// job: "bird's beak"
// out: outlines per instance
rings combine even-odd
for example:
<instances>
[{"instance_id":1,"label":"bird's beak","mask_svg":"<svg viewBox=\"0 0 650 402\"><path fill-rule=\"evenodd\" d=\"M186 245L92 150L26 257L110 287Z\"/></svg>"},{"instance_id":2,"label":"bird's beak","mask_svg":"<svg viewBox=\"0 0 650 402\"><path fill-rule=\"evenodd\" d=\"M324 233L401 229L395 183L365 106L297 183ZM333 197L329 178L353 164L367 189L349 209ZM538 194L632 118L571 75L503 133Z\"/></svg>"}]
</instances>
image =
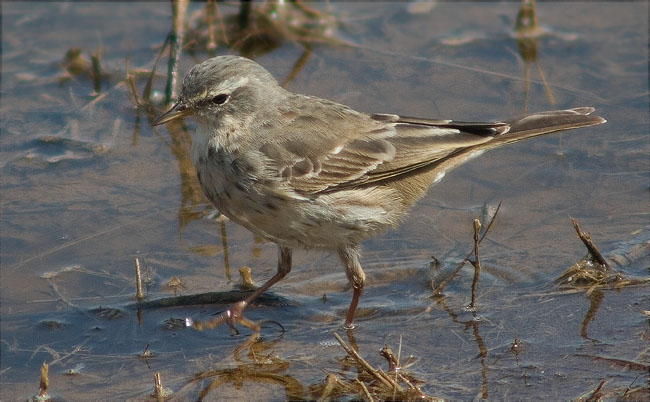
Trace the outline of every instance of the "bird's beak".
<instances>
[{"instance_id":1,"label":"bird's beak","mask_svg":"<svg viewBox=\"0 0 650 402\"><path fill-rule=\"evenodd\" d=\"M178 102L169 110L155 119L151 125L155 126L166 123L172 120L183 117L192 113L191 109L189 109L186 105L181 102Z\"/></svg>"}]
</instances>

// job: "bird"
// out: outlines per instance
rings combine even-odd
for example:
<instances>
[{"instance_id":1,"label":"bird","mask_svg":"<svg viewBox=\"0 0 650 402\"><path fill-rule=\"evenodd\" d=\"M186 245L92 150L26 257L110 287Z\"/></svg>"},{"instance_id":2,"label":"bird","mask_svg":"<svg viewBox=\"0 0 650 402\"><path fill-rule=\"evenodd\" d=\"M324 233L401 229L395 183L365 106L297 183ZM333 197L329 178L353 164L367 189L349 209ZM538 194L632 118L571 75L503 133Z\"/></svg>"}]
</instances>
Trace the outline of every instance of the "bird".
<instances>
[{"instance_id":1,"label":"bird","mask_svg":"<svg viewBox=\"0 0 650 402\"><path fill-rule=\"evenodd\" d=\"M522 140L558 131L603 124L606 120L594 114L593 106L541 112L490 122L469 122L401 116L394 114L360 112L341 104L314 96L294 93L280 86L271 73L253 60L233 55L224 55L211 58L194 66L185 77L176 103L151 123L156 126L184 117L192 118L198 123L192 140L191 157L203 192L223 215L278 246L277 273L243 300L234 304L212 321L211 328L225 322L235 331L238 324L259 332L259 323L248 320L243 311L266 290L290 273L293 249L320 249L337 252L354 293L343 326L347 329L354 329L354 315L365 286L366 278L360 262L361 243L396 226L414 204L452 169L491 149ZM188 319L187 324L202 329L201 324Z\"/></svg>"}]
</instances>

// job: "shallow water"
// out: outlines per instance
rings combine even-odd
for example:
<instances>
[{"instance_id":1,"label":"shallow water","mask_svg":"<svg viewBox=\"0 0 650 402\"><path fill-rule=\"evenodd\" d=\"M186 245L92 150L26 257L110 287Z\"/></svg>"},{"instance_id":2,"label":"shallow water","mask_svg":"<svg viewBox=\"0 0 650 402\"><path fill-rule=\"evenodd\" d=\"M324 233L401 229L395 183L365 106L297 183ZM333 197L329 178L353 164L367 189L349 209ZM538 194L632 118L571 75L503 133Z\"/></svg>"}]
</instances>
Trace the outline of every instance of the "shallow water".
<instances>
[{"instance_id":1,"label":"shallow water","mask_svg":"<svg viewBox=\"0 0 650 402\"><path fill-rule=\"evenodd\" d=\"M648 86L648 3L539 3L538 16L543 34L537 40L537 64L531 63L528 96L525 62L512 31L519 3L439 3L427 11L400 3L330 5L335 21L326 30L327 36L354 46L320 42L286 88L336 100L363 111L466 120L497 119L530 111L590 105L609 121L603 125L540 138L494 150L446 175L415 208L399 228L365 243L362 262L369 280L360 304L354 338L363 356L374 366L387 368L377 351L386 343L396 350L401 336L402 356L415 355L417 362L408 368L428 395L454 399L571 399L594 390L603 379L605 398L614 399L649 382L647 372L621 361L648 365L648 284L591 293L563 291L552 282L586 253L567 217L575 217L605 254L627 256L617 268L630 277L648 278L649 205ZM341 360L345 353L332 337L341 327L351 296L343 270L335 254L297 251L291 275L271 289L276 298L247 310L249 319L279 321L287 332L270 323L263 327L263 342L238 354L233 351L247 340L248 329L233 338L226 327L200 332L170 325L170 319L208 319L225 305L205 305L137 310L133 308L135 256L145 270L147 299L232 290L239 284L239 266L251 266L255 282L262 283L275 272L276 248L233 223L210 218L212 210L200 192L187 156L192 124L152 129L149 121L158 111L137 109L123 80L127 56L132 69L150 69L171 24L169 3L10 3L3 4L0 164L2 189L0 239L2 333L0 395L3 400L23 399L37 393L40 363L50 362L50 392L67 400L146 398L153 387L152 375L157 372L180 399L195 399L213 378L224 382L205 399L315 399L328 371L355 379L357 370ZM502 207L481 249L482 269L476 316L466 310L473 272L468 265L447 287L442 298L431 299L431 281L443 275L433 269L433 257L441 261L443 273L452 270L472 247L472 219L501 202ZM271 51L259 51L256 59L283 82L303 52L301 44L286 40ZM90 74L66 75L60 63L70 48L79 47L85 60L100 48L104 74L97 92ZM198 50L184 53L181 63L183 73L210 54ZM206 381L189 382L197 372L222 369ZM174 276L183 280L176 292L165 286ZM153 88L162 93L165 77L157 77ZM137 356L148 346L154 356L145 360ZM224 16L238 12L234 7L221 6ZM522 343L516 354L510 346L517 338ZM203 7L191 4L190 18ZM146 77L135 80L142 92ZM215 54L233 53L220 47Z\"/></svg>"}]
</instances>

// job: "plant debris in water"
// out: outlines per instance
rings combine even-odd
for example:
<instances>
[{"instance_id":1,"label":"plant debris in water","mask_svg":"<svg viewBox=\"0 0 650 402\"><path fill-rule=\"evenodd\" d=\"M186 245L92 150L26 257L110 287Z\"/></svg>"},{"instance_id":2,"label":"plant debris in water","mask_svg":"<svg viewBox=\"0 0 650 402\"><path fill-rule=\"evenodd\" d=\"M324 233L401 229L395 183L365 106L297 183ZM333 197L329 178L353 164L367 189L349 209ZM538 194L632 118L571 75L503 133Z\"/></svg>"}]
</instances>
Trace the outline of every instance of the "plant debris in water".
<instances>
[{"instance_id":1,"label":"plant debris in water","mask_svg":"<svg viewBox=\"0 0 650 402\"><path fill-rule=\"evenodd\" d=\"M576 219L571 218L572 223L576 231L578 236L588 250L587 255L561 274L556 283L573 287L579 287L586 286L590 287L588 294L598 287L609 284L627 281L622 274L613 269L593 242L589 233L582 232Z\"/></svg>"}]
</instances>

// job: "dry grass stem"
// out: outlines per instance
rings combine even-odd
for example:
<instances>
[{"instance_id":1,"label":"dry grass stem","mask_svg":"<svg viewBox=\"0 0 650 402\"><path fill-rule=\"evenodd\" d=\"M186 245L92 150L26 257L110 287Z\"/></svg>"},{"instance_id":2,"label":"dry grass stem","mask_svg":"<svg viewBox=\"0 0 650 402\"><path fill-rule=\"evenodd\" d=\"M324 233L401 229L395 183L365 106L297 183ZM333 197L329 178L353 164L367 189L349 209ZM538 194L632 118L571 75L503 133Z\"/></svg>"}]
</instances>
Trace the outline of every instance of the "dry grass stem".
<instances>
[{"instance_id":1,"label":"dry grass stem","mask_svg":"<svg viewBox=\"0 0 650 402\"><path fill-rule=\"evenodd\" d=\"M47 363L43 362L41 369L40 381L39 386L39 392L38 396L41 398L47 398L48 396L47 392L49 385L49 366Z\"/></svg>"},{"instance_id":2,"label":"dry grass stem","mask_svg":"<svg viewBox=\"0 0 650 402\"><path fill-rule=\"evenodd\" d=\"M457 266L452 273L451 273L436 286L432 292L432 296L439 296L447 285L458 273L469 260L470 262L471 255L475 253L475 248L473 248L466 256ZM481 243L489 231L496 218L501 206L501 201L497 207L494 213L491 217L483 233L475 244L476 246Z\"/></svg>"},{"instance_id":3,"label":"dry grass stem","mask_svg":"<svg viewBox=\"0 0 650 402\"><path fill-rule=\"evenodd\" d=\"M144 299L142 287L142 281L140 263L138 257L134 258L136 277L136 299L139 303L140 302Z\"/></svg>"},{"instance_id":4,"label":"dry grass stem","mask_svg":"<svg viewBox=\"0 0 650 402\"><path fill-rule=\"evenodd\" d=\"M365 400L370 401L376 401L370 393L367 387L358 379L357 379L354 381L358 384L362 391L363 397L364 395Z\"/></svg>"},{"instance_id":5,"label":"dry grass stem","mask_svg":"<svg viewBox=\"0 0 650 402\"><path fill-rule=\"evenodd\" d=\"M252 279L251 268L246 266L243 266L239 268L239 272L241 277L242 283L241 285L244 290L253 290L257 288Z\"/></svg>"},{"instance_id":6,"label":"dry grass stem","mask_svg":"<svg viewBox=\"0 0 650 402\"><path fill-rule=\"evenodd\" d=\"M602 400L603 394L601 391L606 381L602 380L598 386L586 399L587 402L594 402Z\"/></svg>"},{"instance_id":7,"label":"dry grass stem","mask_svg":"<svg viewBox=\"0 0 650 402\"><path fill-rule=\"evenodd\" d=\"M389 374L381 369L372 367L356 350L347 344L338 334L334 332L334 336L350 358L359 364L360 368L359 376L354 380L349 380L347 394L353 393L368 401L381 400L438 400L440 399L424 394L414 383L418 381L409 377L399 369L399 362L389 347L385 346L380 353L389 361ZM321 399L326 399L337 391L341 392L345 389L337 384L341 383L337 377L336 388L333 381L329 375ZM370 381L371 377L375 381Z\"/></svg>"},{"instance_id":8,"label":"dry grass stem","mask_svg":"<svg viewBox=\"0 0 650 402\"><path fill-rule=\"evenodd\" d=\"M334 336L346 352L351 357L355 360L371 375L377 380L381 382L385 386L391 389L396 389L401 392L403 391L402 387L395 383L392 379L388 378L379 371L375 369L362 357L353 349L347 345L343 339L336 333L334 333Z\"/></svg>"},{"instance_id":9,"label":"dry grass stem","mask_svg":"<svg viewBox=\"0 0 650 402\"><path fill-rule=\"evenodd\" d=\"M479 254L479 235L481 227L481 223L478 219L474 219L473 223L474 235L474 252L475 258L471 262L475 269L474 271L474 275L472 284L470 309L476 309L476 294L481 268Z\"/></svg>"}]
</instances>

